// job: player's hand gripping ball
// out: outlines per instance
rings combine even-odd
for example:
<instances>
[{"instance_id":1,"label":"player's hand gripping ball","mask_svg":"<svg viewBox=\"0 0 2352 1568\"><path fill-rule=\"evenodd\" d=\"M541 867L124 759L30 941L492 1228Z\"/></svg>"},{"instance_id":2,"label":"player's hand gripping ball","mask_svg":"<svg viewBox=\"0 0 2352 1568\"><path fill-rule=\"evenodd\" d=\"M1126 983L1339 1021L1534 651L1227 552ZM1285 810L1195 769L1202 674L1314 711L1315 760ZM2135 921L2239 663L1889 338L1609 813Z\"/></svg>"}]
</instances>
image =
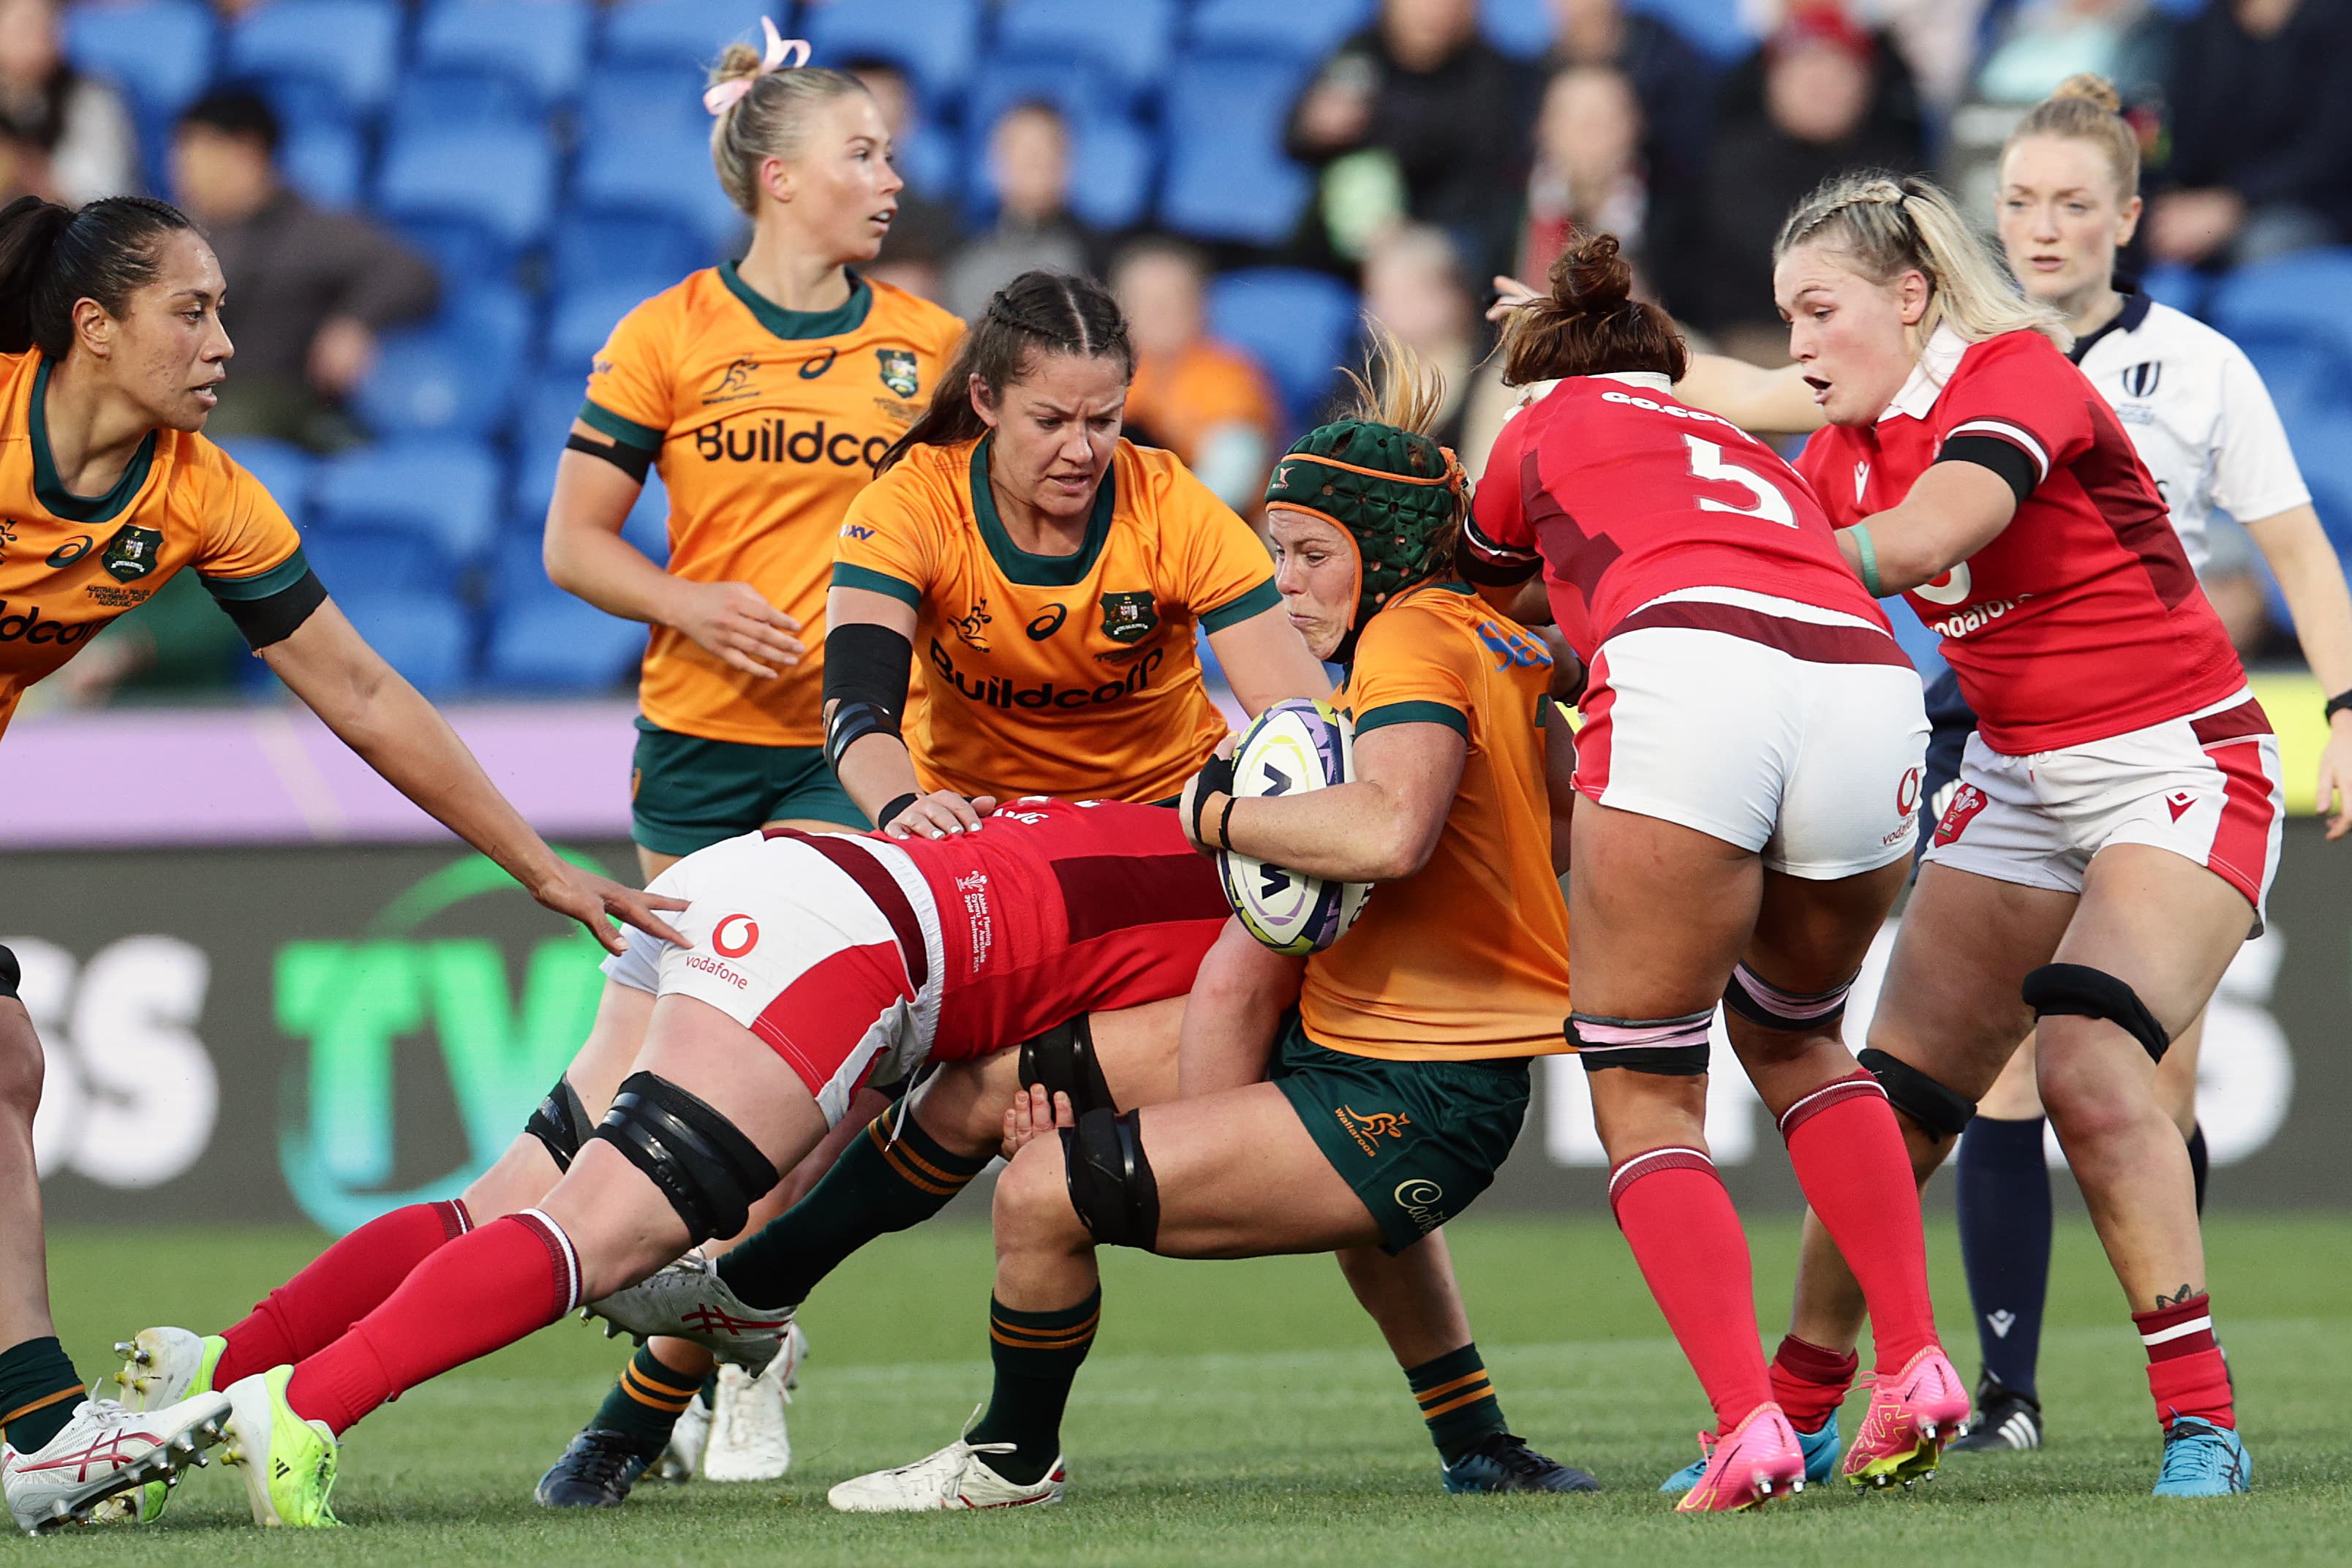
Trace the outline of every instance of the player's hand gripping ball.
<instances>
[{"instance_id":1,"label":"player's hand gripping ball","mask_svg":"<svg viewBox=\"0 0 2352 1568\"><path fill-rule=\"evenodd\" d=\"M1330 881L1304 875L1229 849L1215 856L1225 897L1249 933L1271 950L1299 956L1328 948L1354 923L1370 894L1370 884ZM1268 707L1244 731L1234 747L1233 792L1237 798L1262 798L1300 794L1348 782L1352 769L1352 725L1345 716L1320 700L1290 700Z\"/></svg>"}]
</instances>

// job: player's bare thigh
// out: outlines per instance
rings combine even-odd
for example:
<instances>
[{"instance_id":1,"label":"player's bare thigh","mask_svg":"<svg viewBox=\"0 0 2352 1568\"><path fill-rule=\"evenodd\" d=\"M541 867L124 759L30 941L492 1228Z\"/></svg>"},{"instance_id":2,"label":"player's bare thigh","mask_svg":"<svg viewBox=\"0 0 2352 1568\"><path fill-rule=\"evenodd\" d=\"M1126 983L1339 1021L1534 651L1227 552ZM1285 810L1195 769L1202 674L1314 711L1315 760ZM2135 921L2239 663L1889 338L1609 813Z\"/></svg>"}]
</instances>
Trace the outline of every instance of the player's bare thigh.
<instances>
[{"instance_id":1,"label":"player's bare thigh","mask_svg":"<svg viewBox=\"0 0 2352 1568\"><path fill-rule=\"evenodd\" d=\"M603 1117L643 1046L656 999L653 994L607 979L589 1035L562 1075L577 1095L592 1126ZM518 1136L496 1163L467 1186L461 1197L475 1226L534 1205L555 1184L561 1173L551 1155L537 1138L528 1133Z\"/></svg>"},{"instance_id":2,"label":"player's bare thigh","mask_svg":"<svg viewBox=\"0 0 2352 1568\"><path fill-rule=\"evenodd\" d=\"M1625 1019L1669 1019L1715 1005L1756 925L1764 872L1756 853L1696 829L1584 800L1578 800L1571 825L1573 874L1568 879L1570 956L1576 1008L1583 1014Z\"/></svg>"}]
</instances>

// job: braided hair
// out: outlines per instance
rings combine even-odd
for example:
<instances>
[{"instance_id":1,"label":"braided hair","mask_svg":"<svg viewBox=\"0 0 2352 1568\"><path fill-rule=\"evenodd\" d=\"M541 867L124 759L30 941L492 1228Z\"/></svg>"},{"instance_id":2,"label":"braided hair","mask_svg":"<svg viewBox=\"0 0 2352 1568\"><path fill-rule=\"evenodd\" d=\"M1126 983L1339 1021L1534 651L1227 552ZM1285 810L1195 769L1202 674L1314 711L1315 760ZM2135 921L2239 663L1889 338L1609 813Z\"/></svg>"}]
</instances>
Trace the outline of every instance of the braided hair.
<instances>
[{"instance_id":1,"label":"braided hair","mask_svg":"<svg viewBox=\"0 0 2352 1568\"><path fill-rule=\"evenodd\" d=\"M1108 289L1091 279L1035 268L1021 275L992 297L981 319L963 337L950 365L938 381L928 410L879 458L876 473L886 472L917 445L950 446L982 437L988 428L972 404L971 384L974 377L991 404L1029 374L1037 356L1059 353L1118 359L1125 378L1132 379L1136 362L1123 315Z\"/></svg>"}]
</instances>

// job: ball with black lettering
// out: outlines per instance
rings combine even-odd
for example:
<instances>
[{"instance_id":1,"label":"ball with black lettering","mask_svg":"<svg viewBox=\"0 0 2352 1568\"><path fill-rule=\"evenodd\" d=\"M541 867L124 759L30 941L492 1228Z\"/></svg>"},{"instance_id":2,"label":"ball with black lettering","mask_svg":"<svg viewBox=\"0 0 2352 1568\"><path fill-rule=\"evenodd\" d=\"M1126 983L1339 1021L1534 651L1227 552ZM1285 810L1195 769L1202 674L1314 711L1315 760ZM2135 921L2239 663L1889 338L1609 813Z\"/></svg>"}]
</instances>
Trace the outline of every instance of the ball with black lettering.
<instances>
[{"instance_id":1,"label":"ball with black lettering","mask_svg":"<svg viewBox=\"0 0 2352 1568\"><path fill-rule=\"evenodd\" d=\"M1248 931L1265 947L1300 956L1327 949L1352 925L1365 904L1370 884L1326 881L1228 849L1216 857L1226 899ZM1266 798L1304 793L1347 782L1352 767L1352 725L1347 718L1323 701L1292 699L1268 707L1244 731L1235 746L1234 791L1237 798Z\"/></svg>"}]
</instances>

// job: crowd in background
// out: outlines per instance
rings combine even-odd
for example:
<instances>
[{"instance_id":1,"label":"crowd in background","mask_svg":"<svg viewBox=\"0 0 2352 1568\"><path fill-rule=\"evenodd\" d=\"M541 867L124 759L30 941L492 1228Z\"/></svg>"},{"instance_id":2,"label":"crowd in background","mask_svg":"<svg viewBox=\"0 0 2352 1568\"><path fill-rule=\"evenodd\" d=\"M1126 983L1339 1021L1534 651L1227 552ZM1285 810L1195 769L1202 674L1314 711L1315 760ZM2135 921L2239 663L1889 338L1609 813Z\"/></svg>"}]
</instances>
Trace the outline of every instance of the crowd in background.
<instances>
[{"instance_id":1,"label":"crowd in background","mask_svg":"<svg viewBox=\"0 0 2352 1568\"><path fill-rule=\"evenodd\" d=\"M1549 0L1550 47L1533 58L1496 47L1478 0L1384 0L1307 75L1282 125L1283 150L1310 178L1295 232L1273 246L1197 240L1141 227L1106 234L1081 218L1072 122L1045 97L1018 100L964 134L985 152L985 181L922 180L928 107L898 61L842 58L880 98L910 181L876 273L971 319L996 287L1032 266L1095 272L1108 277L1131 319L1141 363L1128 411L1131 435L1175 449L1228 501L1249 512L1280 441L1312 413L1209 325L1211 280L1236 266L1284 265L1331 275L1359 289L1363 308L1444 371L1452 394L1444 433L1475 474L1507 406L1484 314L1493 274L1539 278L1573 233L1601 228L1622 237L1647 295L1666 305L1697 342L1764 363L1786 358L1769 288L1769 244L1787 210L1826 175L1861 163L1935 172L1989 219L1997 152L2014 120L2071 73L2092 69L2116 81L2149 166L2149 208L2125 268L2209 276L2310 247L2352 246L2352 5L2328 0L1738 0L1736 20L1759 41L1741 58L1692 39L1661 9L1612 0ZM309 199L281 174L279 115L256 86L226 82L182 107L163 129L169 146L142 148L124 93L73 61L58 0L0 0L0 199L27 191L70 203L157 184L208 229L227 274L237 357L211 432L332 451L370 436L349 401L387 331L431 317L450 281L393 226ZM2214 585L2249 652L2276 651L2248 552L2223 545ZM86 660L89 695L137 664L186 675L161 612L112 635L144 656ZM200 686L228 669L233 647L203 643Z\"/></svg>"}]
</instances>

